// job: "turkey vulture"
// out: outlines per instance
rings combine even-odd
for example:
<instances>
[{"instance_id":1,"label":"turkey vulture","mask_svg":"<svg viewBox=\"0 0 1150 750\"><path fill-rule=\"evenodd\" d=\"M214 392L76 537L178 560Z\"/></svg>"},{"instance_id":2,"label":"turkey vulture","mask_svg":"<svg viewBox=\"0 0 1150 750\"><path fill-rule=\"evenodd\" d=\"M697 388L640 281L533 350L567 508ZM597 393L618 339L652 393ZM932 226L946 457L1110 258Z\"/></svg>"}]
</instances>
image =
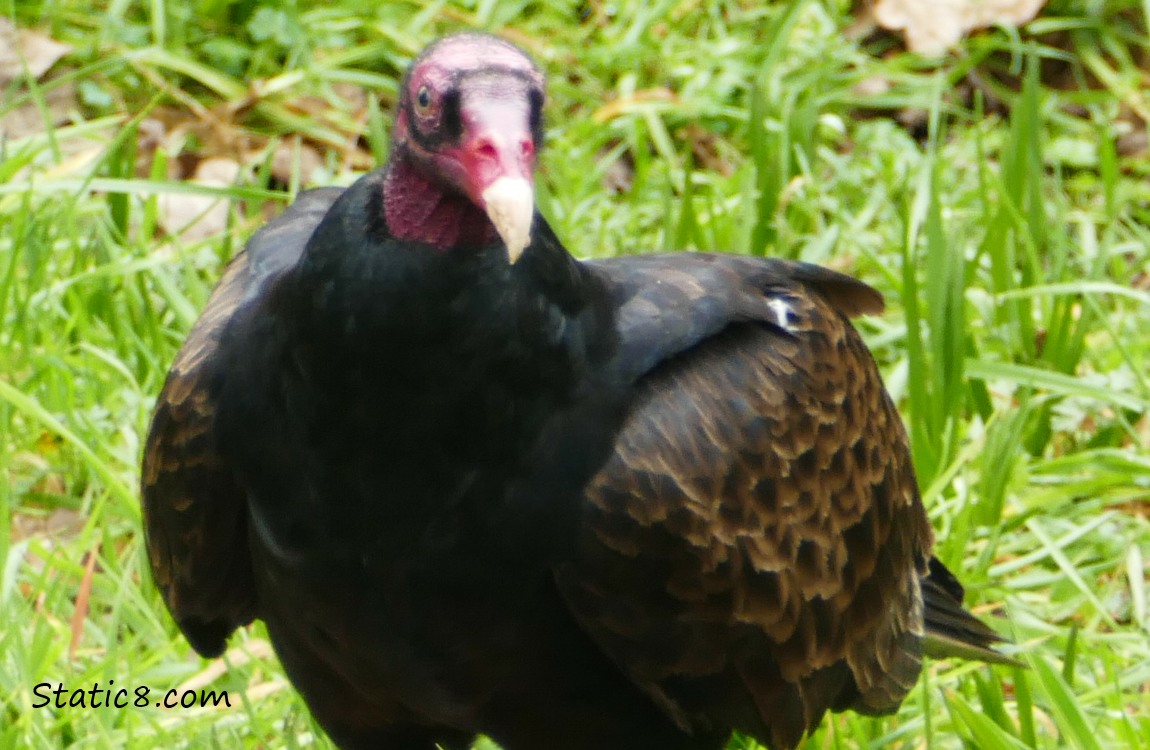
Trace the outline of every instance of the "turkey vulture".
<instances>
[{"instance_id":1,"label":"turkey vulture","mask_svg":"<svg viewBox=\"0 0 1150 750\"><path fill-rule=\"evenodd\" d=\"M936 642L993 661L995 634L961 608L962 588L931 554L932 536L916 485L903 426L850 317L881 310L881 295L854 279L805 263L717 254L672 254L577 262L533 208L533 172L542 137L543 75L523 51L493 36L465 33L438 40L415 59L402 84L389 163L346 188L306 191L232 262L175 360L156 406L143 458L142 489L147 548L158 588L180 628L200 655L218 656L232 630L260 617L291 680L332 739L344 748L460 748L484 732L508 749L721 749L734 729L777 749L793 748L828 710L895 711L921 671L921 654Z\"/></svg>"}]
</instances>

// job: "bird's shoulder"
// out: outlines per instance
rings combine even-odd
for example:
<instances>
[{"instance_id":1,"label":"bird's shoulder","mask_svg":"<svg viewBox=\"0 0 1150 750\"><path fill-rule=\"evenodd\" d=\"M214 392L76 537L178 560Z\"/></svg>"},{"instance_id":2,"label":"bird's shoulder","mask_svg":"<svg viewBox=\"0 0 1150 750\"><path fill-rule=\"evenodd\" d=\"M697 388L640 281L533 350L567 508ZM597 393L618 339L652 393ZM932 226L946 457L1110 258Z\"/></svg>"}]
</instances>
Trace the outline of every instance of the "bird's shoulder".
<instances>
[{"instance_id":1,"label":"bird's shoulder","mask_svg":"<svg viewBox=\"0 0 1150 750\"><path fill-rule=\"evenodd\" d=\"M244 495L225 460L219 455L213 433L219 388L227 373L220 346L226 331L240 310L258 300L269 285L297 261L309 236L341 191L332 187L304 192L287 210L254 234L244 250L232 260L176 356L157 400L144 448L141 482L145 534L153 576L171 612L197 650L206 654L219 652L229 631L254 617L250 570L243 541L246 514Z\"/></svg>"},{"instance_id":2,"label":"bird's shoulder","mask_svg":"<svg viewBox=\"0 0 1150 750\"><path fill-rule=\"evenodd\" d=\"M828 308L850 317L883 311L882 295L863 282L817 265L795 261L714 253L676 253L627 256L587 262L590 271L601 279L613 304L619 341L618 368L627 378L638 379L662 362L737 323L757 322L792 331L820 324L810 318L820 314L824 308L810 304L815 296Z\"/></svg>"}]
</instances>

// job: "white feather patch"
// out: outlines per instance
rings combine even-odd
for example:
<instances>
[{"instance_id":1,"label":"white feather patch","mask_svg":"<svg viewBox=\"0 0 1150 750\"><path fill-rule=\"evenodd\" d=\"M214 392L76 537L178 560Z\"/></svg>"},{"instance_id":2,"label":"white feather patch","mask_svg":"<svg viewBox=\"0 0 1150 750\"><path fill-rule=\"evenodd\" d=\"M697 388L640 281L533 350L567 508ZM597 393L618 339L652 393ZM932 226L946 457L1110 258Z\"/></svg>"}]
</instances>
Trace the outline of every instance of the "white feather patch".
<instances>
[{"instance_id":1,"label":"white feather patch","mask_svg":"<svg viewBox=\"0 0 1150 750\"><path fill-rule=\"evenodd\" d=\"M791 308L784 300L777 298L772 298L768 300L768 305L775 314L777 325L787 331L792 331L793 327L790 322Z\"/></svg>"}]
</instances>

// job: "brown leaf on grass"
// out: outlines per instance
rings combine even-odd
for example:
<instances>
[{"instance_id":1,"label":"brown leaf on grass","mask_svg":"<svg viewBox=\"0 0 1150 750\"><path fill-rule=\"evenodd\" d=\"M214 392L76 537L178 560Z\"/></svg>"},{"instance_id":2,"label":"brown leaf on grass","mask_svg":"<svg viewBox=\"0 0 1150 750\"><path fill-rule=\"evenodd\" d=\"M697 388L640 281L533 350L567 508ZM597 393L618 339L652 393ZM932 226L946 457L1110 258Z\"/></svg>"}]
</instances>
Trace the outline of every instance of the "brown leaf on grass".
<instances>
[{"instance_id":1,"label":"brown leaf on grass","mask_svg":"<svg viewBox=\"0 0 1150 750\"><path fill-rule=\"evenodd\" d=\"M10 522L12 543L34 537L42 538L52 542L64 541L76 536L83 530L87 519L81 512L67 508L56 508L47 513L35 513L18 510L13 513Z\"/></svg>"},{"instance_id":2,"label":"brown leaf on grass","mask_svg":"<svg viewBox=\"0 0 1150 750\"><path fill-rule=\"evenodd\" d=\"M368 99L370 95L368 91L363 87L358 85L345 82L335 82L332 86L333 91L348 104L349 109L353 115L357 116L361 113L366 113Z\"/></svg>"},{"instance_id":3,"label":"brown leaf on grass","mask_svg":"<svg viewBox=\"0 0 1150 750\"><path fill-rule=\"evenodd\" d=\"M1047 0L877 0L873 12L875 20L883 29L904 31L908 49L926 55L940 55L955 44L970 30L1001 24L1017 26L1032 20Z\"/></svg>"},{"instance_id":4,"label":"brown leaf on grass","mask_svg":"<svg viewBox=\"0 0 1150 750\"><path fill-rule=\"evenodd\" d=\"M887 75L875 74L862 79L852 87L852 93L861 98L882 96L888 94L892 90L893 86L891 79Z\"/></svg>"},{"instance_id":5,"label":"brown leaf on grass","mask_svg":"<svg viewBox=\"0 0 1150 750\"><path fill-rule=\"evenodd\" d=\"M34 102L24 104L4 113L0 120L0 136L12 140L45 132L50 127L58 125L67 121L69 111L73 109L77 101L76 86L70 82L64 82L43 90L47 116Z\"/></svg>"},{"instance_id":6,"label":"brown leaf on grass","mask_svg":"<svg viewBox=\"0 0 1150 750\"><path fill-rule=\"evenodd\" d=\"M1144 156L1150 153L1150 136L1148 136L1147 130L1145 128L1138 130L1131 130L1118 137L1116 147L1118 155L1124 157L1129 157Z\"/></svg>"},{"instance_id":7,"label":"brown leaf on grass","mask_svg":"<svg viewBox=\"0 0 1150 750\"><path fill-rule=\"evenodd\" d=\"M23 77L26 65L28 73L38 80L62 57L72 51L72 46L57 41L46 35L31 30L17 29L9 19L0 18L0 89L13 81Z\"/></svg>"},{"instance_id":8,"label":"brown leaf on grass","mask_svg":"<svg viewBox=\"0 0 1150 750\"><path fill-rule=\"evenodd\" d=\"M635 171L633 159L629 151L625 150L617 158L612 161L603 174L602 183L604 189L614 193L621 194L629 192L633 184ZM601 162L609 156L611 149L602 148L597 155L597 162Z\"/></svg>"},{"instance_id":9,"label":"brown leaf on grass","mask_svg":"<svg viewBox=\"0 0 1150 750\"><path fill-rule=\"evenodd\" d=\"M695 163L704 169L729 177L734 172L734 165L728 155L723 153L723 145L720 139L713 133L702 127L697 122L693 122L676 133L677 140L681 142L685 141L690 144Z\"/></svg>"},{"instance_id":10,"label":"brown leaf on grass","mask_svg":"<svg viewBox=\"0 0 1150 750\"><path fill-rule=\"evenodd\" d=\"M1108 509L1143 518L1150 519L1150 497L1146 498L1136 499L1110 505Z\"/></svg>"},{"instance_id":11,"label":"brown leaf on grass","mask_svg":"<svg viewBox=\"0 0 1150 750\"><path fill-rule=\"evenodd\" d=\"M11 85L16 86L18 95L22 93L25 70L36 80L41 79L58 60L72 50L71 46L56 41L45 35L30 30L18 29L7 18L0 18L0 94ZM43 91L43 112L36 102L28 102L3 113L0 119L0 137L12 140L44 132L47 128L65 121L69 110L76 104L76 88L70 81L58 85L44 86Z\"/></svg>"},{"instance_id":12,"label":"brown leaf on grass","mask_svg":"<svg viewBox=\"0 0 1150 750\"><path fill-rule=\"evenodd\" d=\"M195 243L223 232L227 228L229 201L208 195L193 195L178 193L165 193L158 197L158 222L165 232L180 239L183 243ZM240 164L234 160L222 157L212 157L199 162L189 182L205 186L224 188L234 185L241 170Z\"/></svg>"},{"instance_id":13,"label":"brown leaf on grass","mask_svg":"<svg viewBox=\"0 0 1150 750\"><path fill-rule=\"evenodd\" d=\"M1122 106L1114 123L1115 130L1118 135L1115 144L1118 155L1125 158L1143 158L1150 154L1150 130L1147 119L1129 106ZM1150 73L1145 78L1150 85ZM1145 98L1150 104L1150 97Z\"/></svg>"},{"instance_id":14,"label":"brown leaf on grass","mask_svg":"<svg viewBox=\"0 0 1150 750\"><path fill-rule=\"evenodd\" d=\"M313 185L313 177L317 170L323 166L323 158L317 150L297 136L288 140L280 142L276 147L272 157L271 170L272 176L281 183L287 185L292 184L294 176L298 176L298 185L303 186Z\"/></svg>"}]
</instances>

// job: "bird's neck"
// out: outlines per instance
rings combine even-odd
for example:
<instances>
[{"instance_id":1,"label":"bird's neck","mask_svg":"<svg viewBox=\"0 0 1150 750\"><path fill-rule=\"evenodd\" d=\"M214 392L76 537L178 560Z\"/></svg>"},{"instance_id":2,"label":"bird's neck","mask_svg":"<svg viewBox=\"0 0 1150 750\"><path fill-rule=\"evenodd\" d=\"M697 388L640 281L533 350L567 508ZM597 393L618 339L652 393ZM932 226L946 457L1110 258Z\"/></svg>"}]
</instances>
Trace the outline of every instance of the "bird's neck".
<instances>
[{"instance_id":1,"label":"bird's neck","mask_svg":"<svg viewBox=\"0 0 1150 750\"><path fill-rule=\"evenodd\" d=\"M393 160L387 171L383 188L384 213L390 234L399 240L420 242L445 251L458 246L484 246L498 241L498 234L486 214L466 197L426 178L406 157L400 156Z\"/></svg>"}]
</instances>

